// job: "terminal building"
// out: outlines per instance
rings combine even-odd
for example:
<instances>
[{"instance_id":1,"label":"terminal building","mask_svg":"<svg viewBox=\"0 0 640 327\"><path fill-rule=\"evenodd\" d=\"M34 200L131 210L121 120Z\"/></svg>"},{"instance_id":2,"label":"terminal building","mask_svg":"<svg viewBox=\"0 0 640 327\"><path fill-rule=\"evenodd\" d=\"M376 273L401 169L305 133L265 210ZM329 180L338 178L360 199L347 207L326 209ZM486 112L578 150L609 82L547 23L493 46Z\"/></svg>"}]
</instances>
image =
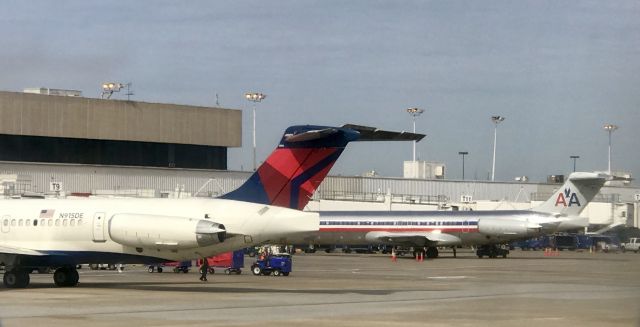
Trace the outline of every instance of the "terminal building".
<instances>
[{"instance_id":1,"label":"terminal building","mask_svg":"<svg viewBox=\"0 0 640 327\"><path fill-rule=\"evenodd\" d=\"M80 97L7 92L0 92L0 160L10 162L58 163L117 166L167 167L172 168L227 169L227 148L241 146L241 112L237 110L116 100L93 99Z\"/></svg>"},{"instance_id":2,"label":"terminal building","mask_svg":"<svg viewBox=\"0 0 640 327\"><path fill-rule=\"evenodd\" d=\"M250 172L227 171L227 148L242 146L242 114L240 110L131 101L84 98L75 92L52 92L47 89L47 95L0 91L0 192L6 197L37 194L51 196L85 195L155 197L215 197L235 189L249 177ZM320 187L307 209L316 210L468 210L526 209L548 198L562 183L532 183L527 181L501 182L446 180L443 167L433 177L395 178L371 176L329 176ZM622 185L605 187L584 213L594 225L603 226L622 223L628 226L640 227L640 188Z\"/></svg>"}]
</instances>

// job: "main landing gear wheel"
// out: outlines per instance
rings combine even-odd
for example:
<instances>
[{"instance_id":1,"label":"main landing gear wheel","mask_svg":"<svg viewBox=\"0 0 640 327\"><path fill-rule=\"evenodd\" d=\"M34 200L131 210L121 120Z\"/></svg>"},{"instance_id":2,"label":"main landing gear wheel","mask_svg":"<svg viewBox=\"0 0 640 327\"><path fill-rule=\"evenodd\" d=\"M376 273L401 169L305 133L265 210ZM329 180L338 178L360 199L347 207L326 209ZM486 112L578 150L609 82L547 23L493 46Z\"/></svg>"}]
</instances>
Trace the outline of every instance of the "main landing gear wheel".
<instances>
[{"instance_id":1,"label":"main landing gear wheel","mask_svg":"<svg viewBox=\"0 0 640 327\"><path fill-rule=\"evenodd\" d=\"M79 275L76 269L67 267L63 267L57 269L54 273L54 282L56 286L63 287L68 287L77 286L79 279Z\"/></svg>"},{"instance_id":2,"label":"main landing gear wheel","mask_svg":"<svg viewBox=\"0 0 640 327\"><path fill-rule=\"evenodd\" d=\"M4 273L3 283L5 287L10 288L23 288L27 287L30 281L30 276L28 272L23 270L16 269L7 271Z\"/></svg>"},{"instance_id":3,"label":"main landing gear wheel","mask_svg":"<svg viewBox=\"0 0 640 327\"><path fill-rule=\"evenodd\" d=\"M438 257L439 253L438 249L435 247L428 247L426 251L426 257L430 259L433 259Z\"/></svg>"}]
</instances>

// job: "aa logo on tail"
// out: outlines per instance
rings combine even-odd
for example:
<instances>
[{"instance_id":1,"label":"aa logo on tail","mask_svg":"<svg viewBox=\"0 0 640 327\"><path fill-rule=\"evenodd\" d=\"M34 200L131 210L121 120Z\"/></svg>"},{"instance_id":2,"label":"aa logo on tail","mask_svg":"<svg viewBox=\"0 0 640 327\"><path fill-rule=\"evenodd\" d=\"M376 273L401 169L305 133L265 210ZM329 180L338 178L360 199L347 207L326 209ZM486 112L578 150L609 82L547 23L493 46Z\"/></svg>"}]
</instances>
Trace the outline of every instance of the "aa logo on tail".
<instances>
[{"instance_id":1,"label":"aa logo on tail","mask_svg":"<svg viewBox=\"0 0 640 327\"><path fill-rule=\"evenodd\" d=\"M571 188L567 188L563 191L565 192L560 192L556 200L555 206L562 205L565 207L569 206L570 207L573 205L581 206L580 202L575 192L571 192Z\"/></svg>"}]
</instances>

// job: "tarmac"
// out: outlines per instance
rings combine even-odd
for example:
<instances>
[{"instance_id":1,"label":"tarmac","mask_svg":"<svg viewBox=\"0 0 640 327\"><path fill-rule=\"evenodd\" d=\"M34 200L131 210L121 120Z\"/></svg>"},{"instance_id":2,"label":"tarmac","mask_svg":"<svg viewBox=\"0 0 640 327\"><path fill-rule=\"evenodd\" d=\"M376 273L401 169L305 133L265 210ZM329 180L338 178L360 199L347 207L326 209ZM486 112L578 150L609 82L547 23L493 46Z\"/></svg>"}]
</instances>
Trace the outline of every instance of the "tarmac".
<instances>
[{"instance_id":1,"label":"tarmac","mask_svg":"<svg viewBox=\"0 0 640 327\"><path fill-rule=\"evenodd\" d=\"M401 257L394 263L387 254L294 254L294 270L289 277L253 276L248 267L253 259L245 256L245 269L241 275L224 275L221 270L209 277L209 282L199 282L199 273L148 273L144 266L127 266L123 272L80 270L80 284L73 288L58 288L53 285L51 274L31 274L31 286L20 290L0 288L0 323L1 327L24 326L349 326L635 326L640 326L640 253L616 253L560 252L558 256L546 256L540 251L513 251L507 259L477 259L470 250L459 250L457 259L449 253L441 253L441 258L422 262Z\"/></svg>"}]
</instances>

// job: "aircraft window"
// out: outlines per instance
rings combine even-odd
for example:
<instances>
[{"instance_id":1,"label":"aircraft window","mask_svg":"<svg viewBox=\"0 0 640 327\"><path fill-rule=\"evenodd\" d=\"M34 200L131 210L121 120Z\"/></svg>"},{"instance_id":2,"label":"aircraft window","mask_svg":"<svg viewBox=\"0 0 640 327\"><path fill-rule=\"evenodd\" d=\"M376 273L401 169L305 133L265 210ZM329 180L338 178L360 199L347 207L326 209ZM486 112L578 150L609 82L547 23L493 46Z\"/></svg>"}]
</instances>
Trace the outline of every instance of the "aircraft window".
<instances>
[{"instance_id":1,"label":"aircraft window","mask_svg":"<svg viewBox=\"0 0 640 327\"><path fill-rule=\"evenodd\" d=\"M20 219L18 222L18 226L23 226L24 221L22 220L24 219Z\"/></svg>"},{"instance_id":2,"label":"aircraft window","mask_svg":"<svg viewBox=\"0 0 640 327\"><path fill-rule=\"evenodd\" d=\"M44 227L45 226L46 226L45 220L43 219L40 220L40 225Z\"/></svg>"},{"instance_id":3,"label":"aircraft window","mask_svg":"<svg viewBox=\"0 0 640 327\"><path fill-rule=\"evenodd\" d=\"M65 219L62 221L62 225L66 227L68 224L68 219Z\"/></svg>"},{"instance_id":4,"label":"aircraft window","mask_svg":"<svg viewBox=\"0 0 640 327\"><path fill-rule=\"evenodd\" d=\"M82 225L82 219L78 219L78 223L77 221L78 226Z\"/></svg>"},{"instance_id":5,"label":"aircraft window","mask_svg":"<svg viewBox=\"0 0 640 327\"><path fill-rule=\"evenodd\" d=\"M25 222L25 226L31 226L31 220L30 219L26 219Z\"/></svg>"},{"instance_id":6,"label":"aircraft window","mask_svg":"<svg viewBox=\"0 0 640 327\"><path fill-rule=\"evenodd\" d=\"M70 226L75 226L75 219L70 219Z\"/></svg>"},{"instance_id":7,"label":"aircraft window","mask_svg":"<svg viewBox=\"0 0 640 327\"><path fill-rule=\"evenodd\" d=\"M53 220L48 220L48 225L49 227L53 226Z\"/></svg>"},{"instance_id":8,"label":"aircraft window","mask_svg":"<svg viewBox=\"0 0 640 327\"><path fill-rule=\"evenodd\" d=\"M38 220L34 220L33 222L33 226L37 226L38 224Z\"/></svg>"},{"instance_id":9,"label":"aircraft window","mask_svg":"<svg viewBox=\"0 0 640 327\"><path fill-rule=\"evenodd\" d=\"M17 223L15 219L12 219L11 222L11 226L16 226Z\"/></svg>"},{"instance_id":10,"label":"aircraft window","mask_svg":"<svg viewBox=\"0 0 640 327\"><path fill-rule=\"evenodd\" d=\"M55 226L60 226L61 224L60 220L58 219L56 219L55 222Z\"/></svg>"},{"instance_id":11,"label":"aircraft window","mask_svg":"<svg viewBox=\"0 0 640 327\"><path fill-rule=\"evenodd\" d=\"M7 219L6 219L3 221L3 225L6 226L10 225L9 224L9 220Z\"/></svg>"}]
</instances>

